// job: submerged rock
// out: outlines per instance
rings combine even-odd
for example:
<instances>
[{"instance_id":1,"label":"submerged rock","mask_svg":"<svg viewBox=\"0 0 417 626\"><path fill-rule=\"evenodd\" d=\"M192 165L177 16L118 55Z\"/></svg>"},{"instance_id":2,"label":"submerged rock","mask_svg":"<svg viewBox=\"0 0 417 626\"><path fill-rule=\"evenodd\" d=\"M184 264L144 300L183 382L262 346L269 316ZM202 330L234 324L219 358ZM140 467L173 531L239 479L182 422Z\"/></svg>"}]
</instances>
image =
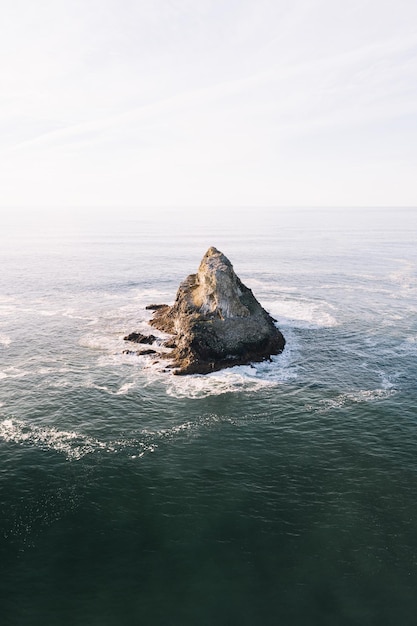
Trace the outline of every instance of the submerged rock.
<instances>
[{"instance_id":1,"label":"submerged rock","mask_svg":"<svg viewBox=\"0 0 417 626\"><path fill-rule=\"evenodd\" d=\"M168 307L168 305L164 304L150 304L145 307L145 309L150 310L156 310Z\"/></svg>"},{"instance_id":2,"label":"submerged rock","mask_svg":"<svg viewBox=\"0 0 417 626\"><path fill-rule=\"evenodd\" d=\"M144 335L140 333L136 332L133 332L124 337L124 341L128 341L136 343L145 344L153 344L157 338L153 335Z\"/></svg>"},{"instance_id":3,"label":"submerged rock","mask_svg":"<svg viewBox=\"0 0 417 626\"><path fill-rule=\"evenodd\" d=\"M180 285L173 306L164 305L160 307L153 305L154 314L150 324L159 330L174 335L164 344L173 350L167 355L175 374L207 373L228 367L262 361L283 351L285 344L285 339L274 323L275 321L262 307L254 296L251 290L244 285L235 273L232 265L225 255L212 246L204 256L200 264L197 274L191 274Z\"/></svg>"},{"instance_id":4,"label":"submerged rock","mask_svg":"<svg viewBox=\"0 0 417 626\"><path fill-rule=\"evenodd\" d=\"M152 349L144 349L146 350L141 350L137 351L137 355L139 356L148 355L158 354L158 352Z\"/></svg>"}]
</instances>

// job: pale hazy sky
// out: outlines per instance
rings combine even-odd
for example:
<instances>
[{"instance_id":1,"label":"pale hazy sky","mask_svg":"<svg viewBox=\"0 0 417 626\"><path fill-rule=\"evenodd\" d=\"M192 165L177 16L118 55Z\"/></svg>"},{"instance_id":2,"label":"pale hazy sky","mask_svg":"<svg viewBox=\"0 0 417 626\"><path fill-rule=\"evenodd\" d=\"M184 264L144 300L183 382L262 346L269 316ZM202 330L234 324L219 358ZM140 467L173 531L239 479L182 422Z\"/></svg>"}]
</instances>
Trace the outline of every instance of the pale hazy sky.
<instances>
[{"instance_id":1,"label":"pale hazy sky","mask_svg":"<svg viewBox=\"0 0 417 626\"><path fill-rule=\"evenodd\" d=\"M0 10L0 135L1 206L66 207L74 206L341 205L417 205L417 0L2 0Z\"/></svg>"}]
</instances>

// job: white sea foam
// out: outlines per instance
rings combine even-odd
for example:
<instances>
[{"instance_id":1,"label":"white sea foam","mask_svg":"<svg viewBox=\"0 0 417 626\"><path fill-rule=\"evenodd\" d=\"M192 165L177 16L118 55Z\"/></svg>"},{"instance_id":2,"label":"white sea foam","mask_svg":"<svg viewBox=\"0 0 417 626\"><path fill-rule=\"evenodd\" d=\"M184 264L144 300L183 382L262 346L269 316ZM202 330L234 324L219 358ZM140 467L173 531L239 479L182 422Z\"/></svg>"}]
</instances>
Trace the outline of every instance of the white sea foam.
<instances>
[{"instance_id":1,"label":"white sea foam","mask_svg":"<svg viewBox=\"0 0 417 626\"><path fill-rule=\"evenodd\" d=\"M101 354L96 361L97 367L115 367L120 374L120 368L129 367L129 369L135 369L145 374L147 379L152 376L151 372L159 373L166 372L166 363L163 359L159 360L154 360L155 355L143 355L139 356L134 353L132 354L124 354L122 350L126 349L126 344L122 348L117 351L109 352L106 354Z\"/></svg>"},{"instance_id":2,"label":"white sea foam","mask_svg":"<svg viewBox=\"0 0 417 626\"><path fill-rule=\"evenodd\" d=\"M287 346L281 355L273 356L271 360L244 366L237 366L209 374L204 375L176 376L170 375L166 378L167 384L166 391L168 395L178 398L186 398L197 399L226 393L247 392L255 392L264 388L277 386L293 380L297 378L297 368L294 363L293 354L294 348L287 344Z\"/></svg>"},{"instance_id":3,"label":"white sea foam","mask_svg":"<svg viewBox=\"0 0 417 626\"><path fill-rule=\"evenodd\" d=\"M135 387L136 383L133 381L129 382L127 382L122 385L121 386L115 393L114 391L114 395L124 395L128 394L131 389Z\"/></svg>"},{"instance_id":4,"label":"white sea foam","mask_svg":"<svg viewBox=\"0 0 417 626\"><path fill-rule=\"evenodd\" d=\"M415 336L410 336L405 339L398 347L400 354L401 352L408 355L412 355L417 353L417 335L413 335Z\"/></svg>"},{"instance_id":5,"label":"white sea foam","mask_svg":"<svg viewBox=\"0 0 417 626\"><path fill-rule=\"evenodd\" d=\"M79 345L83 347L88 348L92 350L100 350L110 352L121 351L122 346L126 346L123 342L122 337L113 335L109 335L101 333L88 333L82 337L79 341Z\"/></svg>"},{"instance_id":6,"label":"white sea foam","mask_svg":"<svg viewBox=\"0 0 417 626\"><path fill-rule=\"evenodd\" d=\"M33 369L31 370L33 374L43 375L56 374L66 374L73 371L72 369L68 367L42 366L37 369Z\"/></svg>"},{"instance_id":7,"label":"white sea foam","mask_svg":"<svg viewBox=\"0 0 417 626\"><path fill-rule=\"evenodd\" d=\"M164 289L148 288L143 288L139 290L133 289L132 298L134 301L133 305L136 311L140 308L148 315L152 315L152 311L146 310L145 307L151 304L160 304L162 303L171 304L175 296L175 288L173 291Z\"/></svg>"},{"instance_id":8,"label":"white sea foam","mask_svg":"<svg viewBox=\"0 0 417 626\"><path fill-rule=\"evenodd\" d=\"M67 388L73 388L74 386L73 382L70 380L66 379L63 379L59 380L47 380L42 382L43 387L44 386L48 385L49 387L58 389Z\"/></svg>"},{"instance_id":9,"label":"white sea foam","mask_svg":"<svg viewBox=\"0 0 417 626\"><path fill-rule=\"evenodd\" d=\"M334 316L335 308L324 301L319 302L305 299L282 299L268 302L265 303L265 307L276 320L277 318L279 327L289 327L305 329L314 329L332 327L337 326L337 321Z\"/></svg>"},{"instance_id":10,"label":"white sea foam","mask_svg":"<svg viewBox=\"0 0 417 626\"><path fill-rule=\"evenodd\" d=\"M212 395L219 395L230 392L245 391L255 391L268 385L266 381L256 379L256 375L250 376L245 367L240 367L205 375L195 375L184 377L170 378L167 388L167 394L173 397L180 398L203 398Z\"/></svg>"},{"instance_id":11,"label":"white sea foam","mask_svg":"<svg viewBox=\"0 0 417 626\"><path fill-rule=\"evenodd\" d=\"M393 396L397 393L397 388L395 383L396 375L388 375L382 370L378 372L381 382L380 388L356 390L339 394L339 395L332 399L328 398L321 400L319 404L320 404L319 412L323 413L336 408L342 408L350 404L369 402L386 399Z\"/></svg>"},{"instance_id":12,"label":"white sea foam","mask_svg":"<svg viewBox=\"0 0 417 626\"><path fill-rule=\"evenodd\" d=\"M12 342L11 338L7 335L0 333L0 345L2 345L6 347L10 345Z\"/></svg>"},{"instance_id":13,"label":"white sea foam","mask_svg":"<svg viewBox=\"0 0 417 626\"><path fill-rule=\"evenodd\" d=\"M267 361L249 366L239 366L206 375L174 376L170 370L167 371L167 362L163 359L157 360L152 356L129 354L122 353L127 346L121 335L106 334L102 332L98 333L89 333L83 336L79 342L81 346L100 352L96 362L98 367L110 367L117 368L119 375L123 367L130 366L129 379L123 383L118 390L99 385L91 381L86 381L85 386L98 389L112 395L123 395L139 384L147 386L156 382L164 384L168 395L180 398L199 398L231 392L246 391L255 391L270 386L277 385L296 378L297 374L293 356L296 348L296 341L289 327L286 332L287 345L283 353ZM161 343L167 336L160 333L157 342L151 347L158 352L161 348ZM143 333L149 332L149 327L143 326ZM138 372L132 381L132 369ZM140 327L136 324L136 328L140 331Z\"/></svg>"},{"instance_id":14,"label":"white sea foam","mask_svg":"<svg viewBox=\"0 0 417 626\"><path fill-rule=\"evenodd\" d=\"M110 312L93 323L99 330L92 330L81 337L79 341L80 346L94 350L100 350L109 353L121 353L125 349L138 349L145 346L136 346L124 341L122 338L132 331L142 332L144 334L150 334L151 330L149 326L147 317L141 316L134 308L130 310L130 317L125 310L120 309ZM167 335L152 328L152 334L156 336L156 341L152 348L157 350ZM89 325L93 325L92 321Z\"/></svg>"},{"instance_id":15,"label":"white sea foam","mask_svg":"<svg viewBox=\"0 0 417 626\"><path fill-rule=\"evenodd\" d=\"M43 309L39 308L35 307L25 307L20 309L21 312L33 314L38 315L42 317L52 317L56 316L60 314L60 309Z\"/></svg>"},{"instance_id":16,"label":"white sea foam","mask_svg":"<svg viewBox=\"0 0 417 626\"><path fill-rule=\"evenodd\" d=\"M0 378L22 378L26 376L31 373L29 370L23 370L23 369L12 366L10 366L0 371Z\"/></svg>"},{"instance_id":17,"label":"white sea foam","mask_svg":"<svg viewBox=\"0 0 417 626\"><path fill-rule=\"evenodd\" d=\"M14 315L15 315L16 310L16 306L7 304L5 305L0 305L0 316L7 317Z\"/></svg>"},{"instance_id":18,"label":"white sea foam","mask_svg":"<svg viewBox=\"0 0 417 626\"><path fill-rule=\"evenodd\" d=\"M211 414L199 418L195 420L188 420L182 423L166 428L161 428L156 430L144 429L141 433L155 440L159 439L170 439L182 433L201 429L202 428L212 426L220 421L229 423L233 421L229 418L220 418L215 414Z\"/></svg>"},{"instance_id":19,"label":"white sea foam","mask_svg":"<svg viewBox=\"0 0 417 626\"><path fill-rule=\"evenodd\" d=\"M84 387L90 389L94 389L105 392L106 394L113 395L124 395L128 394L131 389L135 387L137 383L133 381L123 383L119 388L115 390L110 388L106 385L100 385L91 381L87 381L81 385Z\"/></svg>"},{"instance_id":20,"label":"white sea foam","mask_svg":"<svg viewBox=\"0 0 417 626\"><path fill-rule=\"evenodd\" d=\"M95 322L97 318L93 316L89 315L81 314L77 313L75 309L73 308L68 308L70 309L63 310L61 314L64 317L77 320L83 320L87 322L87 323L91 323Z\"/></svg>"},{"instance_id":21,"label":"white sea foam","mask_svg":"<svg viewBox=\"0 0 417 626\"><path fill-rule=\"evenodd\" d=\"M256 391L263 388L281 384L296 378L297 374L293 358L295 343L291 333L291 327L287 328L285 333L287 344L283 354L273 357L271 362L256 363L251 366L239 366L206 375L195 375L183 377L174 376L171 371L167 371L167 364L165 360L156 361L154 357L123 354L123 350L129 347L120 331L122 327L125 334L132 328L145 334L150 331L147 320L143 317L134 323L126 321L126 317L134 313L137 309L129 305L104 315L99 325L100 331L86 333L79 341L80 346L99 352L96 366L117 368L121 372L123 367L130 366L129 379L116 390L87 381L86 385L100 390L112 395L124 395L141 381L142 386L157 382L164 384L168 395L179 398L199 398L231 392L248 391ZM311 326L312 318L328 325L335 323L333 318L325 317L323 322L323 311L318 309L318 304L308 303L298 310L298 317L304 317L304 321L298 320L298 324ZM137 297L146 302L160 301L160 292L149 290L145 295L142 291ZM152 333L157 335L157 340L151 349L162 350L161 343L168 336L152 329ZM132 380L132 368L137 370L136 382ZM295 301L288 302L290 308ZM133 346L133 351L139 346Z\"/></svg>"},{"instance_id":22,"label":"white sea foam","mask_svg":"<svg viewBox=\"0 0 417 626\"><path fill-rule=\"evenodd\" d=\"M273 356L272 360L245 366L237 366L205 375L176 376L166 368L166 361L162 360L156 362L151 357L119 354L102 355L97 362L99 366L106 367L111 366L119 368L128 365L137 371L137 376L130 374L128 379L118 389L114 390L105 385L100 385L91 381L85 382L86 387L98 389L112 395L123 395L127 394L138 385L147 386L157 383L164 385L168 396L179 398L199 398L226 393L233 393L241 391L256 391L266 387L276 386L297 379L297 366L294 361L295 346L291 346L289 341L282 355Z\"/></svg>"},{"instance_id":23,"label":"white sea foam","mask_svg":"<svg viewBox=\"0 0 417 626\"><path fill-rule=\"evenodd\" d=\"M42 427L29 424L21 420L9 418L0 422L0 436L4 441L18 443L25 443L39 447L54 450L65 454L68 459L79 459L88 454L98 449L112 451L111 446L94 438L89 437L72 431L61 431L52 427Z\"/></svg>"},{"instance_id":24,"label":"white sea foam","mask_svg":"<svg viewBox=\"0 0 417 626\"><path fill-rule=\"evenodd\" d=\"M415 290L417 286L417 280L416 267L415 263L409 261L405 259L396 259L400 266L396 271L389 273L389 279L393 282L399 284L403 290L408 291Z\"/></svg>"},{"instance_id":25,"label":"white sea foam","mask_svg":"<svg viewBox=\"0 0 417 626\"><path fill-rule=\"evenodd\" d=\"M149 436L145 436L143 441L131 440L117 440L105 442L93 437L72 431L60 430L54 427L37 426L15 418L9 418L0 422L0 437L3 441L19 444L24 444L61 453L69 460L78 460L89 454L96 452L114 453L127 447L136 449L137 455L141 457L147 452L154 452L157 447L156 441L150 441Z\"/></svg>"},{"instance_id":26,"label":"white sea foam","mask_svg":"<svg viewBox=\"0 0 417 626\"><path fill-rule=\"evenodd\" d=\"M361 390L343 393L331 399L329 398L324 399L319 402L319 406L316 410L320 413L325 413L334 409L338 409L354 404L377 401L386 399L394 395L396 391L393 385L391 383L385 387L369 390ZM310 404L307 408L312 411L314 409Z\"/></svg>"},{"instance_id":27,"label":"white sea foam","mask_svg":"<svg viewBox=\"0 0 417 626\"><path fill-rule=\"evenodd\" d=\"M262 305L262 297L260 294L264 293L271 294L280 294L293 293L298 291L298 288L295 286L284 285L276 280L268 280L257 278L251 278L245 280L245 284L254 291L256 297L260 300Z\"/></svg>"},{"instance_id":28,"label":"white sea foam","mask_svg":"<svg viewBox=\"0 0 417 626\"><path fill-rule=\"evenodd\" d=\"M386 391L392 392L395 391L395 383L392 379L396 379L398 375L394 375L388 376L385 372L381 371L379 373L381 380L382 389Z\"/></svg>"},{"instance_id":29,"label":"white sea foam","mask_svg":"<svg viewBox=\"0 0 417 626\"><path fill-rule=\"evenodd\" d=\"M207 416L195 421L189 421L167 428L163 428L155 430L145 429L140 432L139 437L113 440L105 442L94 437L78 433L76 431L60 430L54 427L39 426L31 424L20 419L8 418L0 422L0 440L13 443L31 446L46 450L52 450L65 456L68 460L77 461L88 455L99 452L112 454L123 451L128 452L131 458L141 458L146 454L155 452L158 448L158 443L162 440L170 439L183 433L211 425L219 419L215 416Z\"/></svg>"}]
</instances>

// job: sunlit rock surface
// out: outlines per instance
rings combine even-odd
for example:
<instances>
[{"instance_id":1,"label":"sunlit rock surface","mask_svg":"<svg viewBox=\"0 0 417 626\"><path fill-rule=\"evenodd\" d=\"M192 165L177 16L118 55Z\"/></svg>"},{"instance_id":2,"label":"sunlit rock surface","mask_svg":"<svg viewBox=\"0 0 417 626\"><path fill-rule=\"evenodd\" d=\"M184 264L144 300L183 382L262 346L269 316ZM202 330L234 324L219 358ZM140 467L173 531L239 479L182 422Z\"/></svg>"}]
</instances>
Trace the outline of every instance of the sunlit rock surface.
<instances>
[{"instance_id":1,"label":"sunlit rock surface","mask_svg":"<svg viewBox=\"0 0 417 626\"><path fill-rule=\"evenodd\" d=\"M233 267L227 257L215 248L211 246L204 256L200 264L197 274L191 274L180 284L174 305L152 305L154 314L150 324L157 329L173 335L164 345L173 350L164 357L169 359L175 374L207 373L228 367L262 361L283 351L285 344L285 338L275 325L274 321L258 302L250 289L245 286L234 272Z\"/></svg>"}]
</instances>

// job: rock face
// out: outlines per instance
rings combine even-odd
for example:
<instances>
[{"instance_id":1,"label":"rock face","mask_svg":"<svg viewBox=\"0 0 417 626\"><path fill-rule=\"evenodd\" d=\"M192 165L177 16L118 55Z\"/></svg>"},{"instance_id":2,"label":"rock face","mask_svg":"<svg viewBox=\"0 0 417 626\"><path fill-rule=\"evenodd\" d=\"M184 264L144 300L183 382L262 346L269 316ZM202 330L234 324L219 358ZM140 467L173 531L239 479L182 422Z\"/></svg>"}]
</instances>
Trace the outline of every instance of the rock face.
<instances>
[{"instance_id":1,"label":"rock face","mask_svg":"<svg viewBox=\"0 0 417 626\"><path fill-rule=\"evenodd\" d=\"M227 367L265 360L281 352L285 345L285 339L275 325L274 321L258 302L250 289L245 286L236 275L230 262L222 253L212 246L204 256L200 264L197 274L191 274L180 285L173 306L163 305L159 306L153 305L154 314L150 324L154 327L173 336L164 344L173 350L167 355L176 374L208 373Z\"/></svg>"}]
</instances>

